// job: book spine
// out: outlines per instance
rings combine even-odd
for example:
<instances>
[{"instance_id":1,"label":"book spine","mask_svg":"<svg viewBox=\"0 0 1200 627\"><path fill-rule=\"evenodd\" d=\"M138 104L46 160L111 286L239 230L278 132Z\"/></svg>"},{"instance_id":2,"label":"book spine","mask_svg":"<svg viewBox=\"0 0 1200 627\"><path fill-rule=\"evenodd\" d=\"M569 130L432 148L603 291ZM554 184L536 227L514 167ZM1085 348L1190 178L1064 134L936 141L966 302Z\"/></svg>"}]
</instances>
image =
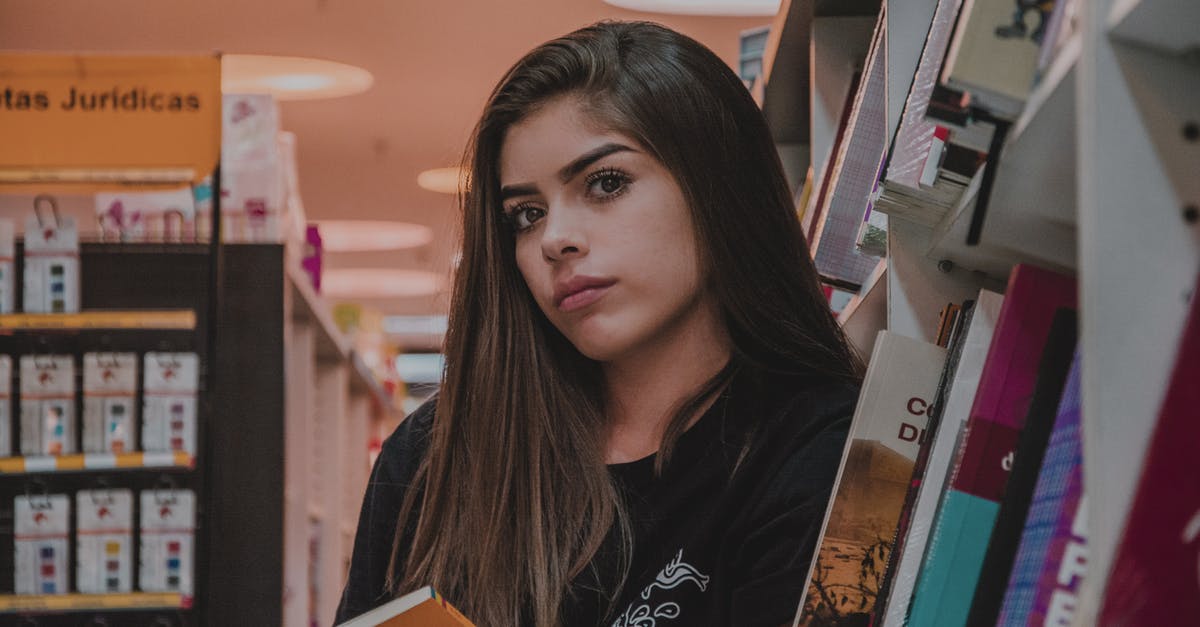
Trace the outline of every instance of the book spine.
<instances>
[{"instance_id":1,"label":"book spine","mask_svg":"<svg viewBox=\"0 0 1200 627\"><path fill-rule=\"evenodd\" d=\"M988 355L956 464L956 469L950 488L944 496L914 602L912 624L958 625L965 623L1008 477L1016 445L1036 382L1038 361L1047 338L1054 313L1060 307L1075 307L1075 288L1073 279L1031 266L1017 265L1012 274L1000 318Z\"/></svg>"},{"instance_id":2,"label":"book spine","mask_svg":"<svg viewBox=\"0 0 1200 627\"><path fill-rule=\"evenodd\" d=\"M935 395L928 414L928 420L907 492L880 591L872 624L880 624L887 611L899 561L905 549L911 521L917 499L925 476L934 436L939 430L948 390L957 369L965 338L965 330L969 324L975 301L967 301L961 307L953 306L953 321L950 325L949 338L950 352L943 369Z\"/></svg>"},{"instance_id":3,"label":"book spine","mask_svg":"<svg viewBox=\"0 0 1200 627\"><path fill-rule=\"evenodd\" d=\"M1042 625L1053 615L1049 624L1060 624L1065 603L1051 601L1056 594L1061 598L1067 598L1074 593L1072 584L1060 592L1057 583L1060 566L1071 545L1071 555L1078 555L1086 539L1071 532L1081 502L1082 482L1082 445L1080 435L1080 388L1081 358L1077 350L1065 387L1023 530L996 625L1009 626Z\"/></svg>"},{"instance_id":4,"label":"book spine","mask_svg":"<svg viewBox=\"0 0 1200 627\"><path fill-rule=\"evenodd\" d=\"M1071 366L1077 340L1076 311L1062 307L1056 312L1048 342L1041 359L1037 384L1015 454L1010 475L983 562L967 622L972 625L995 624L1031 500Z\"/></svg>"}]
</instances>

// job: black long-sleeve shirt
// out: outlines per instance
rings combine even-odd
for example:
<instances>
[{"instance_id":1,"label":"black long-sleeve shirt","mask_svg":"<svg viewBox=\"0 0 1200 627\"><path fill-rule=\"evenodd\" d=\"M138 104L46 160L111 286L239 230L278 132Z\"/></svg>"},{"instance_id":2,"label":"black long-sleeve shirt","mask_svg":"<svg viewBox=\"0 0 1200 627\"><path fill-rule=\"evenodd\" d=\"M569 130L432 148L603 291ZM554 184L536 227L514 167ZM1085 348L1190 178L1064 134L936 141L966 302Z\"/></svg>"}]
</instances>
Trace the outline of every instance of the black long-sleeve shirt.
<instances>
[{"instance_id":1,"label":"black long-sleeve shirt","mask_svg":"<svg viewBox=\"0 0 1200 627\"><path fill-rule=\"evenodd\" d=\"M740 375L680 440L661 476L653 474L655 456L607 467L623 495L633 528L633 553L625 586L614 591L620 578L610 545L601 549L590 566L573 584L563 607L562 624L619 627L689 625L777 626L792 621L806 582L809 566L838 468L858 390L855 386L815 378L773 376L752 381ZM401 503L427 445L428 431L434 414L432 401L416 411L385 442L372 474L362 508L349 577L336 618L339 623L388 600L384 585Z\"/></svg>"}]
</instances>

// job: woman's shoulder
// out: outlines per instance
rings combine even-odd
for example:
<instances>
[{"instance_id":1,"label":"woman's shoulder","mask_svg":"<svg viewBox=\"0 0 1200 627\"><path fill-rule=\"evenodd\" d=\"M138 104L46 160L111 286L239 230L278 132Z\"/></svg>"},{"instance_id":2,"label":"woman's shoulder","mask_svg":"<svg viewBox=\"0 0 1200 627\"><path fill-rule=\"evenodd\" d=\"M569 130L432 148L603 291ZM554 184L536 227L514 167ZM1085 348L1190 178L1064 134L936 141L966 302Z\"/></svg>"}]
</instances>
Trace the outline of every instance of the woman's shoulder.
<instances>
[{"instance_id":1,"label":"woman's shoulder","mask_svg":"<svg viewBox=\"0 0 1200 627\"><path fill-rule=\"evenodd\" d=\"M856 382L830 377L794 376L775 376L767 379L765 385L767 402L771 408L765 426L778 437L793 433L802 440L826 431L846 431L858 400L860 385Z\"/></svg>"},{"instance_id":2,"label":"woman's shoulder","mask_svg":"<svg viewBox=\"0 0 1200 627\"><path fill-rule=\"evenodd\" d=\"M756 437L764 463L760 468L766 473L761 487L764 501L783 506L804 501L829 491L836 476L860 391L857 383L827 379L798 378L777 391L775 409L766 420Z\"/></svg>"},{"instance_id":3,"label":"woman's shoulder","mask_svg":"<svg viewBox=\"0 0 1200 627\"><path fill-rule=\"evenodd\" d=\"M426 401L403 420L383 442L377 464L386 468L386 475L394 480L400 480L405 484L414 476L421 461L427 452L430 434L436 409L436 396Z\"/></svg>"}]
</instances>

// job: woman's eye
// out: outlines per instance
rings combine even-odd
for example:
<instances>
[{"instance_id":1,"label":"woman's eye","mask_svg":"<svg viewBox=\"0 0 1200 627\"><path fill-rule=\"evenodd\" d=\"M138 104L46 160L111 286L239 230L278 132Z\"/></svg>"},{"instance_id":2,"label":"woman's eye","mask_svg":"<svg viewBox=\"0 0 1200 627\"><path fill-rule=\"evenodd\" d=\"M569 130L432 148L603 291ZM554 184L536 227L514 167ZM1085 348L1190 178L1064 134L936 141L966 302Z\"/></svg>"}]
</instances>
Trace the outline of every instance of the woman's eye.
<instances>
[{"instance_id":1,"label":"woman's eye","mask_svg":"<svg viewBox=\"0 0 1200 627\"><path fill-rule=\"evenodd\" d=\"M629 181L629 177L620 171L608 169L598 172L588 179L588 184L589 190L593 191L598 196L604 199L616 196L624 192Z\"/></svg>"},{"instance_id":2,"label":"woman's eye","mask_svg":"<svg viewBox=\"0 0 1200 627\"><path fill-rule=\"evenodd\" d=\"M512 224L517 231L524 231L530 228L539 220L545 216L545 210L535 206L521 205L514 209L509 215Z\"/></svg>"}]
</instances>

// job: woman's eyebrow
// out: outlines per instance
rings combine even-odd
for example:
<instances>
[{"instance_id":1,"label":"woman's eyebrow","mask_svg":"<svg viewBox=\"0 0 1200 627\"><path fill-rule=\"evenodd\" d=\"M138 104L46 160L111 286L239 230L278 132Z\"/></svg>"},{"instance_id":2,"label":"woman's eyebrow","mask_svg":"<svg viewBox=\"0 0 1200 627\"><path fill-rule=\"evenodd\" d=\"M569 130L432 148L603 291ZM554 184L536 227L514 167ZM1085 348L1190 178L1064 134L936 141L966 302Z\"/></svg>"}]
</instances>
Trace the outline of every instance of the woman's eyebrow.
<instances>
[{"instance_id":1,"label":"woman's eyebrow","mask_svg":"<svg viewBox=\"0 0 1200 627\"><path fill-rule=\"evenodd\" d=\"M627 151L637 152L634 148L614 142L604 144L585 153L560 169L558 176L561 182L565 184L575 177L583 170L598 160L615 153ZM536 186L528 184L520 184L501 187L500 200L502 201L518 196L534 195L538 192Z\"/></svg>"}]
</instances>

